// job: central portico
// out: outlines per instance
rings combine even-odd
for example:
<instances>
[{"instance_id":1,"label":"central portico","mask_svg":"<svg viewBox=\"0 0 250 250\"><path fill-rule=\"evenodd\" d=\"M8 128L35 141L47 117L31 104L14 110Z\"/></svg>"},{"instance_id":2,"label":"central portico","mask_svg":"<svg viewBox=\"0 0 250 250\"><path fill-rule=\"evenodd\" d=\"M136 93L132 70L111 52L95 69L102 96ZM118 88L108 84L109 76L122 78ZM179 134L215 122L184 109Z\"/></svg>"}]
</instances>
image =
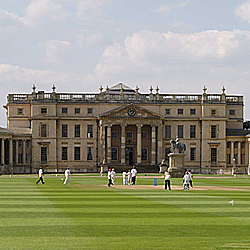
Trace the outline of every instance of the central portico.
<instances>
[{"instance_id":1,"label":"central portico","mask_svg":"<svg viewBox=\"0 0 250 250\"><path fill-rule=\"evenodd\" d=\"M129 165L155 165L160 163L162 159L162 154L163 140L162 142L163 123L164 117L158 114L134 104L129 104L104 113L98 116L99 120L100 137L100 159L101 163L105 159L106 164Z\"/></svg>"}]
</instances>

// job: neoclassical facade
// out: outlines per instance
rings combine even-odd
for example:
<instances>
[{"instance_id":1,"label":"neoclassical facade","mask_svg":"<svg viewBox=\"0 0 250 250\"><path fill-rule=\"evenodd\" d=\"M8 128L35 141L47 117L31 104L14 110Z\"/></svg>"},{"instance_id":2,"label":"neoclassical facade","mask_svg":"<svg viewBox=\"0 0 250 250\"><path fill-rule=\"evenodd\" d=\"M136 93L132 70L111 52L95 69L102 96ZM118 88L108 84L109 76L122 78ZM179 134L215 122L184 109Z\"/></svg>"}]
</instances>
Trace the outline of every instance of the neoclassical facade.
<instances>
[{"instance_id":1,"label":"neoclassical facade","mask_svg":"<svg viewBox=\"0 0 250 250\"><path fill-rule=\"evenodd\" d=\"M107 86L105 90L101 87L99 93L94 94L86 93L57 93L54 85L51 92L37 91L35 85L31 94L9 94L5 108L7 112L7 128L0 128L1 147L1 164L3 172L24 173L36 172L39 166L43 166L46 172L62 172L68 165L75 172L98 172L101 165L115 167L118 171L137 165L138 170L142 172L157 172L160 163L164 160L168 165L168 155L170 151L170 140L178 137L187 147L185 161L186 167L191 169L195 172L216 173L221 169L231 172L233 166L242 172L247 171L249 162L249 153L248 130L243 128L243 96L227 95L224 86L220 94L208 94L205 86L202 94L161 94L157 85L155 91L151 86L148 94L140 94L138 86L134 89L120 83L112 87Z\"/></svg>"}]
</instances>

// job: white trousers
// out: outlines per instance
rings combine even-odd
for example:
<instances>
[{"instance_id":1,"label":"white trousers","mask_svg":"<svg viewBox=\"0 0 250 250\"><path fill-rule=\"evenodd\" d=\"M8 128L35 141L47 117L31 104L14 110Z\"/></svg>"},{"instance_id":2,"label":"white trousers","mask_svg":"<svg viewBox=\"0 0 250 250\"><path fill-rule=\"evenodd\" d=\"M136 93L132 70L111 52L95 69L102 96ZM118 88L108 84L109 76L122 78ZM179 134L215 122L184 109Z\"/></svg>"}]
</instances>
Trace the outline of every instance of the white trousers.
<instances>
[{"instance_id":1,"label":"white trousers","mask_svg":"<svg viewBox=\"0 0 250 250\"><path fill-rule=\"evenodd\" d=\"M66 176L65 178L64 185L68 182L69 186L70 185L69 178L69 176Z\"/></svg>"}]
</instances>

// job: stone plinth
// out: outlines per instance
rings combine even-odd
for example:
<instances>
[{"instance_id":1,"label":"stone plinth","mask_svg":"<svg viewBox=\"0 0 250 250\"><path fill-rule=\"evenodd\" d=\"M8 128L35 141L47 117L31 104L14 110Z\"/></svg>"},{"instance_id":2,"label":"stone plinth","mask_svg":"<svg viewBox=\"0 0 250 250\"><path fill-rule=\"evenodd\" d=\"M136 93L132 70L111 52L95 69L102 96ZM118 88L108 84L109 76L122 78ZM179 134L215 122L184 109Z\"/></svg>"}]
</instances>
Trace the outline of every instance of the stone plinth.
<instances>
[{"instance_id":1,"label":"stone plinth","mask_svg":"<svg viewBox=\"0 0 250 250\"><path fill-rule=\"evenodd\" d=\"M168 171L170 174L172 178L182 178L184 174L185 170L185 158L186 154L182 153L171 153L167 156L169 156L169 166Z\"/></svg>"}]
</instances>

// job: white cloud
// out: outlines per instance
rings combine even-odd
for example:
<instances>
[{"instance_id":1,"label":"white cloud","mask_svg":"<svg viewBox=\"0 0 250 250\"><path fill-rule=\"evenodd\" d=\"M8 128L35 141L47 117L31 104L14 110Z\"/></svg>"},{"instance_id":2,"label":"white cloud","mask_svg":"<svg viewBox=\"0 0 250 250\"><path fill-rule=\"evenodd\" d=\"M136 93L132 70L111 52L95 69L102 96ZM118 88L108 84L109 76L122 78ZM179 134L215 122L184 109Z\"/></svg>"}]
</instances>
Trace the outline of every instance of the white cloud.
<instances>
[{"instance_id":1,"label":"white cloud","mask_svg":"<svg viewBox=\"0 0 250 250\"><path fill-rule=\"evenodd\" d=\"M213 72L216 72L217 67L224 68L226 63L234 64L233 58L239 58L243 52L245 55L250 54L250 31L241 31L237 30L231 31L225 31L211 30L188 34L179 34L171 32L163 33L146 30L142 30L124 38L124 44L115 43L105 49L99 62L96 66L93 73L85 76L85 81L89 83L127 81L135 83L137 81L141 83L154 82L161 84L169 80L174 81L176 85L170 87L179 89L184 80L190 86L190 90L197 88L197 79L202 79L200 82L202 86L204 79L215 86L218 86L218 82L210 79L211 74L210 69L214 68ZM232 68L239 67L235 61L235 65L231 65ZM241 63L244 63L242 58Z\"/></svg>"},{"instance_id":2,"label":"white cloud","mask_svg":"<svg viewBox=\"0 0 250 250\"><path fill-rule=\"evenodd\" d=\"M168 12L173 9L178 8L182 8L189 4L189 1L187 1L183 2L174 4L166 4L160 5L160 6L156 8L156 12L160 12L158 13L164 12Z\"/></svg>"},{"instance_id":3,"label":"white cloud","mask_svg":"<svg viewBox=\"0 0 250 250\"><path fill-rule=\"evenodd\" d=\"M66 52L70 51L71 47L71 45L69 41L50 40L43 43L40 43L39 46L44 48L46 55L45 59L44 60L49 63L56 63L61 59L63 58Z\"/></svg>"},{"instance_id":4,"label":"white cloud","mask_svg":"<svg viewBox=\"0 0 250 250\"><path fill-rule=\"evenodd\" d=\"M81 20L92 19L102 14L102 8L106 6L108 6L112 4L114 0L80 0L77 4L77 12L76 14L77 18Z\"/></svg>"},{"instance_id":5,"label":"white cloud","mask_svg":"<svg viewBox=\"0 0 250 250\"><path fill-rule=\"evenodd\" d=\"M0 80L0 85L6 85L10 86L14 89L21 89L23 85L24 86L28 86L27 85L31 86L34 84L39 85L39 84L43 86L50 85L54 83L67 84L73 79L74 79L73 74L68 73L64 72L56 72L48 70L37 70L29 68L24 68L19 66L8 64L0 64L0 73L1 77Z\"/></svg>"},{"instance_id":6,"label":"white cloud","mask_svg":"<svg viewBox=\"0 0 250 250\"><path fill-rule=\"evenodd\" d=\"M40 23L51 22L63 21L64 20L68 17L68 13L64 10L62 5L54 2L50 0L34 0L25 8L23 16L18 16L17 14L9 12L0 8L0 22L1 20L0 26L5 28L12 27L17 27L21 26L30 28L31 27L36 27L36 25Z\"/></svg>"},{"instance_id":7,"label":"white cloud","mask_svg":"<svg viewBox=\"0 0 250 250\"><path fill-rule=\"evenodd\" d=\"M87 46L100 45L102 45L101 44L103 40L103 35L99 33L95 33L87 34L89 33L82 31L84 32L82 32L76 36L77 42L77 46L82 50Z\"/></svg>"},{"instance_id":8,"label":"white cloud","mask_svg":"<svg viewBox=\"0 0 250 250\"><path fill-rule=\"evenodd\" d=\"M245 2L247 3L242 4L237 7L236 8L234 11L236 15L237 16L243 21L248 21L246 22L250 23L250 1Z\"/></svg>"},{"instance_id":9,"label":"white cloud","mask_svg":"<svg viewBox=\"0 0 250 250\"><path fill-rule=\"evenodd\" d=\"M54 3L54 1L48 0L33 0L27 7L25 10L25 19L29 20L28 21L28 22L32 22L34 25L39 22L52 21L56 22L65 20L68 16L68 13L64 10L62 5L60 4Z\"/></svg>"}]
</instances>

